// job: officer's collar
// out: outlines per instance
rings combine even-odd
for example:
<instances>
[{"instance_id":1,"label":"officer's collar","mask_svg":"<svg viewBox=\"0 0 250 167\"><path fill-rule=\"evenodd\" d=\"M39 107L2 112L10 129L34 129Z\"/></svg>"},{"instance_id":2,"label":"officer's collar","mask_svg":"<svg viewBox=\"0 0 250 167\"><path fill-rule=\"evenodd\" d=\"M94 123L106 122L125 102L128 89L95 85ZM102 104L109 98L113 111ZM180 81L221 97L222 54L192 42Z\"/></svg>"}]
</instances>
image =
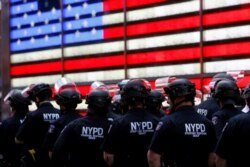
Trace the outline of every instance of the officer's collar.
<instances>
[{"instance_id":1,"label":"officer's collar","mask_svg":"<svg viewBox=\"0 0 250 167\"><path fill-rule=\"evenodd\" d=\"M133 108L129 110L128 113L142 113L147 111L143 108Z\"/></svg>"},{"instance_id":2,"label":"officer's collar","mask_svg":"<svg viewBox=\"0 0 250 167\"><path fill-rule=\"evenodd\" d=\"M186 111L194 110L194 106L185 105L183 106L182 106L175 110L175 112Z\"/></svg>"},{"instance_id":3,"label":"officer's collar","mask_svg":"<svg viewBox=\"0 0 250 167\"><path fill-rule=\"evenodd\" d=\"M43 101L45 102L41 102L39 105L39 107L50 106L54 106L48 101Z\"/></svg>"}]
</instances>

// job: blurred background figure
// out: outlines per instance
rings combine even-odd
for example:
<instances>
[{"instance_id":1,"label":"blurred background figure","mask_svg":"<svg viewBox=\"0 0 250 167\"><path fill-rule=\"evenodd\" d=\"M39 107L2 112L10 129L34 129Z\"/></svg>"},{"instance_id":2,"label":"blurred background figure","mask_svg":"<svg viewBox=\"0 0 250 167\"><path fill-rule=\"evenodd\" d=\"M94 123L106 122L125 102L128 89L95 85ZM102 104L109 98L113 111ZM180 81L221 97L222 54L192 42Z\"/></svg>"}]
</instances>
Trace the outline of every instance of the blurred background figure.
<instances>
[{"instance_id":1,"label":"blurred background figure","mask_svg":"<svg viewBox=\"0 0 250 167\"><path fill-rule=\"evenodd\" d=\"M112 112L119 115L123 115L125 112L124 105L121 100L121 95L119 94L115 95L112 97L112 99L110 107L111 112Z\"/></svg>"},{"instance_id":2,"label":"blurred background figure","mask_svg":"<svg viewBox=\"0 0 250 167\"><path fill-rule=\"evenodd\" d=\"M245 101L245 105L243 109L242 108L242 112L246 113L249 112L250 108L250 84L248 84L244 89L242 93L242 97Z\"/></svg>"},{"instance_id":3,"label":"blurred background figure","mask_svg":"<svg viewBox=\"0 0 250 167\"><path fill-rule=\"evenodd\" d=\"M86 105L88 103L87 116L73 121L66 126L60 135L55 144L52 155L52 159L55 167L65 167L63 166L72 167L79 167L83 166L88 167L103 167L107 166L103 159L102 155L101 146L112 122L108 119L107 114L109 110L111 99L107 91L103 90L93 90L86 96Z\"/></svg>"},{"instance_id":4,"label":"blurred background figure","mask_svg":"<svg viewBox=\"0 0 250 167\"><path fill-rule=\"evenodd\" d=\"M233 82L236 82L234 78L230 75L225 73L219 73L215 75L214 75L212 79L209 84L210 92L210 97L206 100L200 103L196 108L197 112L202 115L203 115L210 120L212 120L212 115L220 109L214 96L215 92L215 88L218 83L223 80L229 80Z\"/></svg>"},{"instance_id":5,"label":"blurred background figure","mask_svg":"<svg viewBox=\"0 0 250 167\"><path fill-rule=\"evenodd\" d=\"M18 167L21 165L20 163L22 148L22 146L15 143L15 136L18 130L26 115L29 111L28 107L31 103L29 99L22 96L22 92L21 90L13 89L8 93L4 99L4 102L10 106L11 112L11 116L3 121L0 127L0 149L3 155L3 158L5 166L12 167Z\"/></svg>"},{"instance_id":6,"label":"blurred background figure","mask_svg":"<svg viewBox=\"0 0 250 167\"><path fill-rule=\"evenodd\" d=\"M126 84L127 84L130 79L125 79L123 80L119 82L118 81L118 86L120 90L121 91Z\"/></svg>"},{"instance_id":7,"label":"blurred background figure","mask_svg":"<svg viewBox=\"0 0 250 167\"><path fill-rule=\"evenodd\" d=\"M219 139L220 136L225 125L226 125L230 118L231 118L238 114L243 113L235 107L236 102L237 102L240 97L240 94L239 89L236 84L236 83L230 80L223 80L219 82L218 83L215 88L214 94L214 98L215 98L220 108L218 111L214 113L212 117L212 121L215 127L217 139Z\"/></svg>"},{"instance_id":8,"label":"blurred background figure","mask_svg":"<svg viewBox=\"0 0 250 167\"><path fill-rule=\"evenodd\" d=\"M157 117L160 118L166 115L162 109L162 102L165 101L165 98L163 94L156 90L151 90L149 93L149 94L146 100L146 109L151 113Z\"/></svg>"},{"instance_id":9,"label":"blurred background figure","mask_svg":"<svg viewBox=\"0 0 250 167\"><path fill-rule=\"evenodd\" d=\"M58 137L65 126L72 121L81 117L82 117L79 112L79 111L76 110L78 103L79 105L82 101L81 95L75 83L71 80L67 78L60 78L55 84L55 98L56 102L60 107L60 114L61 112L60 118L51 123L50 127L49 128L48 133L45 139L45 147L48 149L50 158L52 157L52 153L53 147Z\"/></svg>"}]
</instances>

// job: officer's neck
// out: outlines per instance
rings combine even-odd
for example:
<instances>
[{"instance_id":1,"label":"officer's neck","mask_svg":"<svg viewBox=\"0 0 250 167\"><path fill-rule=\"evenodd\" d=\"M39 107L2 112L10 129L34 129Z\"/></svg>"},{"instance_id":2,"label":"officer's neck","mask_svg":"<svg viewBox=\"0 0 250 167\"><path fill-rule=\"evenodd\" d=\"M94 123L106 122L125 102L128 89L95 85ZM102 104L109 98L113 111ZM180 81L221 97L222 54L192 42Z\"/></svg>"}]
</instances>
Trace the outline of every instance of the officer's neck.
<instances>
[{"instance_id":1,"label":"officer's neck","mask_svg":"<svg viewBox=\"0 0 250 167\"><path fill-rule=\"evenodd\" d=\"M45 100L40 102L39 101L39 106L41 106L43 104L51 102L49 100Z\"/></svg>"},{"instance_id":2,"label":"officer's neck","mask_svg":"<svg viewBox=\"0 0 250 167\"><path fill-rule=\"evenodd\" d=\"M185 107L188 106L193 106L192 102L188 101L183 101L183 102L176 106L175 110L176 108L176 110L185 106Z\"/></svg>"},{"instance_id":3,"label":"officer's neck","mask_svg":"<svg viewBox=\"0 0 250 167\"><path fill-rule=\"evenodd\" d=\"M144 107L144 105L142 104L135 104L137 105L129 106L129 110L134 109L143 109Z\"/></svg>"}]
</instances>

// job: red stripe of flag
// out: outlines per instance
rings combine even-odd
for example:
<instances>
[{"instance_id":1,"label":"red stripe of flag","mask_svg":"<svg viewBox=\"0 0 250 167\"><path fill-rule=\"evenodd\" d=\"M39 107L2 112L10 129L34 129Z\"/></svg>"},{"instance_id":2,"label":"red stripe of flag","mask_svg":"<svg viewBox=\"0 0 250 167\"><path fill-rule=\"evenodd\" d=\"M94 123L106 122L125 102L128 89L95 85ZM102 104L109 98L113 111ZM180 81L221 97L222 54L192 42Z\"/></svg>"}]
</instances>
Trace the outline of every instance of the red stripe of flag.
<instances>
[{"instance_id":1,"label":"red stripe of flag","mask_svg":"<svg viewBox=\"0 0 250 167\"><path fill-rule=\"evenodd\" d=\"M203 22L205 26L213 25L224 24L237 22L248 21L250 20L250 6L245 7L247 8L242 8L228 11L212 13L210 14L205 14L203 18Z\"/></svg>"},{"instance_id":2,"label":"red stripe of flag","mask_svg":"<svg viewBox=\"0 0 250 167\"><path fill-rule=\"evenodd\" d=\"M222 57L237 55L241 55L250 54L250 41L245 42L231 43L230 43L207 46L204 47L204 57L208 58L215 57L219 57L224 56Z\"/></svg>"},{"instance_id":3,"label":"red stripe of flag","mask_svg":"<svg viewBox=\"0 0 250 167\"><path fill-rule=\"evenodd\" d=\"M186 29L191 28L198 28L200 24L199 15L194 15L196 16L188 16L179 18L163 20L147 22L143 23L131 24L127 26L127 35L132 37L133 36L149 34L173 31ZM227 11L222 12L218 12L204 15L204 26L210 26L223 24L223 25L240 22L245 21L250 21L250 7L246 8L245 8ZM115 38L119 38L124 36L124 30L123 26L118 26L114 27L104 28L104 38L108 39Z\"/></svg>"},{"instance_id":4,"label":"red stripe of flag","mask_svg":"<svg viewBox=\"0 0 250 167\"><path fill-rule=\"evenodd\" d=\"M13 66L12 65L10 70L11 76L25 75L34 74L45 73L60 72L62 70L61 61L56 61L54 62L50 62L35 64L21 65Z\"/></svg>"},{"instance_id":5,"label":"red stripe of flag","mask_svg":"<svg viewBox=\"0 0 250 167\"><path fill-rule=\"evenodd\" d=\"M159 63L176 61L185 60L189 60L198 59L199 57L199 49L198 47L195 47L191 48L185 48L179 49L167 50L151 52L140 53L130 54L128 56L128 61L127 59L128 65L135 65L151 63Z\"/></svg>"},{"instance_id":6,"label":"red stripe of flag","mask_svg":"<svg viewBox=\"0 0 250 167\"><path fill-rule=\"evenodd\" d=\"M74 60L69 60L65 61L65 62L64 66L65 70L71 70L88 69L93 69L99 67L99 68L112 67L123 66L124 64L124 59L123 55L117 55L119 56L103 57L93 58Z\"/></svg>"},{"instance_id":7,"label":"red stripe of flag","mask_svg":"<svg viewBox=\"0 0 250 167\"><path fill-rule=\"evenodd\" d=\"M124 4L124 0L105 0L103 4L104 10L105 11L119 10L123 9ZM160 2L165 2L168 0L130 0L128 1L127 2L127 8L136 7L147 5L148 5Z\"/></svg>"},{"instance_id":8,"label":"red stripe of flag","mask_svg":"<svg viewBox=\"0 0 250 167\"><path fill-rule=\"evenodd\" d=\"M138 53L128 54L128 65L139 65L148 64L163 63L177 61L195 60L199 58L199 46L195 47L175 49ZM103 57L91 58L85 59L87 58L72 60L65 60L64 70L68 71L77 70L82 70L100 68L115 67L124 66L124 59L123 55L117 55L115 56L107 56ZM214 45L204 46L204 56L205 58L240 55L250 55L250 42L237 42L239 43L218 44ZM11 76L16 76L30 74L34 74L56 72L61 72L61 64L60 60L55 62L43 63L35 64L21 65L11 66Z\"/></svg>"}]
</instances>

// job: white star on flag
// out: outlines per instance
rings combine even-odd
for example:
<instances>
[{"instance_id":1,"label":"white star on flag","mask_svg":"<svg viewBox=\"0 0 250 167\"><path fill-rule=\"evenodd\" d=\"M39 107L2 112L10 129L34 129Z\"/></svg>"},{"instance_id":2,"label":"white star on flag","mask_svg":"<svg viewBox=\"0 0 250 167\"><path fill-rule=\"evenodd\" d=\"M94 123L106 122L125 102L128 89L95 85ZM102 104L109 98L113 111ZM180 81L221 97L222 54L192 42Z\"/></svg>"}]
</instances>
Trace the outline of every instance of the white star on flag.
<instances>
[{"instance_id":1,"label":"white star on flag","mask_svg":"<svg viewBox=\"0 0 250 167\"><path fill-rule=\"evenodd\" d=\"M86 20L83 21L83 26L86 27L88 27L88 21Z\"/></svg>"},{"instance_id":2,"label":"white star on flag","mask_svg":"<svg viewBox=\"0 0 250 167\"><path fill-rule=\"evenodd\" d=\"M35 39L32 37L30 40L31 43L35 43Z\"/></svg>"},{"instance_id":3,"label":"white star on flag","mask_svg":"<svg viewBox=\"0 0 250 167\"><path fill-rule=\"evenodd\" d=\"M26 29L23 33L26 37L28 33Z\"/></svg>"},{"instance_id":4,"label":"white star on flag","mask_svg":"<svg viewBox=\"0 0 250 167\"><path fill-rule=\"evenodd\" d=\"M96 16L96 11L94 9L91 13L93 18L94 17Z\"/></svg>"},{"instance_id":5,"label":"white star on flag","mask_svg":"<svg viewBox=\"0 0 250 167\"><path fill-rule=\"evenodd\" d=\"M42 29L40 28L38 28L37 31L38 34L41 34L42 33Z\"/></svg>"},{"instance_id":6,"label":"white star on flag","mask_svg":"<svg viewBox=\"0 0 250 167\"><path fill-rule=\"evenodd\" d=\"M56 32L56 26L53 25L52 28L52 32Z\"/></svg>"},{"instance_id":7,"label":"white star on flag","mask_svg":"<svg viewBox=\"0 0 250 167\"><path fill-rule=\"evenodd\" d=\"M35 24L34 21L31 21L30 26L33 27L34 27Z\"/></svg>"},{"instance_id":8,"label":"white star on flag","mask_svg":"<svg viewBox=\"0 0 250 167\"><path fill-rule=\"evenodd\" d=\"M16 9L17 12L20 12L21 9L20 6L17 6Z\"/></svg>"},{"instance_id":9,"label":"white star on flag","mask_svg":"<svg viewBox=\"0 0 250 167\"><path fill-rule=\"evenodd\" d=\"M54 6L51 11L53 15L54 14L56 13L56 10Z\"/></svg>"},{"instance_id":10,"label":"white star on flag","mask_svg":"<svg viewBox=\"0 0 250 167\"><path fill-rule=\"evenodd\" d=\"M79 13L76 13L75 15L75 19L78 20L79 20L80 16Z\"/></svg>"},{"instance_id":11,"label":"white star on flag","mask_svg":"<svg viewBox=\"0 0 250 167\"><path fill-rule=\"evenodd\" d=\"M26 12L23 16L25 20L26 19L27 19L28 16Z\"/></svg>"},{"instance_id":12,"label":"white star on flag","mask_svg":"<svg viewBox=\"0 0 250 167\"><path fill-rule=\"evenodd\" d=\"M71 29L72 27L72 25L70 21L67 25L67 29Z\"/></svg>"},{"instance_id":13,"label":"white star on flag","mask_svg":"<svg viewBox=\"0 0 250 167\"><path fill-rule=\"evenodd\" d=\"M83 6L84 10L85 9L88 7L88 3L86 2L84 2L82 6Z\"/></svg>"},{"instance_id":14,"label":"white star on flag","mask_svg":"<svg viewBox=\"0 0 250 167\"><path fill-rule=\"evenodd\" d=\"M17 27L17 29L21 29L21 24L18 24Z\"/></svg>"},{"instance_id":15,"label":"white star on flag","mask_svg":"<svg viewBox=\"0 0 250 167\"><path fill-rule=\"evenodd\" d=\"M47 19L45 19L45 23L46 25L49 24L49 20Z\"/></svg>"},{"instance_id":16,"label":"white star on flag","mask_svg":"<svg viewBox=\"0 0 250 167\"><path fill-rule=\"evenodd\" d=\"M68 11L71 11L72 8L71 5L68 5L67 8Z\"/></svg>"},{"instance_id":17,"label":"white star on flag","mask_svg":"<svg viewBox=\"0 0 250 167\"><path fill-rule=\"evenodd\" d=\"M80 36L80 32L77 30L75 33L75 37L78 38Z\"/></svg>"},{"instance_id":18,"label":"white star on flag","mask_svg":"<svg viewBox=\"0 0 250 167\"><path fill-rule=\"evenodd\" d=\"M30 9L34 9L34 5L33 2L30 6Z\"/></svg>"},{"instance_id":19,"label":"white star on flag","mask_svg":"<svg viewBox=\"0 0 250 167\"><path fill-rule=\"evenodd\" d=\"M48 35L47 35L44 37L46 42L47 40L48 42L49 38Z\"/></svg>"},{"instance_id":20,"label":"white star on flag","mask_svg":"<svg viewBox=\"0 0 250 167\"><path fill-rule=\"evenodd\" d=\"M97 31L96 30L94 27L91 31L92 35L95 35Z\"/></svg>"},{"instance_id":21,"label":"white star on flag","mask_svg":"<svg viewBox=\"0 0 250 167\"><path fill-rule=\"evenodd\" d=\"M17 41L18 46L19 45L21 44L21 40L19 38Z\"/></svg>"},{"instance_id":22,"label":"white star on flag","mask_svg":"<svg viewBox=\"0 0 250 167\"><path fill-rule=\"evenodd\" d=\"M37 13L38 16L41 16L41 12L40 9Z\"/></svg>"}]
</instances>

